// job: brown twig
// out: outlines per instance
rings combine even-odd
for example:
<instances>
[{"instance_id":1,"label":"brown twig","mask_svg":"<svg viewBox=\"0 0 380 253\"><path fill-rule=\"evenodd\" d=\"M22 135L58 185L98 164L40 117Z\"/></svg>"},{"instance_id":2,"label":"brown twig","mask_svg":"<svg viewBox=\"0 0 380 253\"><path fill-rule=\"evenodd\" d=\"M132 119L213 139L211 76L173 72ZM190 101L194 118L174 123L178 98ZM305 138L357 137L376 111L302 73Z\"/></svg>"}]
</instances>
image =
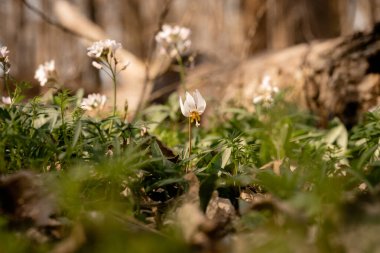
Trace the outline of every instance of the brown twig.
<instances>
[{"instance_id":1,"label":"brown twig","mask_svg":"<svg viewBox=\"0 0 380 253\"><path fill-rule=\"evenodd\" d=\"M149 100L148 98L147 102L151 102L159 98L163 95L174 90L175 90L178 85L178 83L174 83L161 88L157 90L152 92L150 95Z\"/></svg>"},{"instance_id":2,"label":"brown twig","mask_svg":"<svg viewBox=\"0 0 380 253\"><path fill-rule=\"evenodd\" d=\"M56 27L66 33L72 35L76 37L83 38L92 41L95 39L90 37L85 36L67 28L60 23L54 20L42 11L36 7L32 5L26 0L22 0L22 2L28 9L36 14L43 20L47 23L51 25Z\"/></svg>"}]
</instances>

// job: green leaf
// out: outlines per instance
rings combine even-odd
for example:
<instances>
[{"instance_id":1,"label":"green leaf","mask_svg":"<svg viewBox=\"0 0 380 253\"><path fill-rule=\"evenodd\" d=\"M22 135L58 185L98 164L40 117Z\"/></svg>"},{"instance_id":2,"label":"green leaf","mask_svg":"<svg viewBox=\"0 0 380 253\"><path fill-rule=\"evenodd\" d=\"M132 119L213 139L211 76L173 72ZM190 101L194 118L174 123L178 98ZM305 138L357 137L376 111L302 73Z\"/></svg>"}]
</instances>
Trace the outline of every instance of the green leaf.
<instances>
[{"instance_id":1,"label":"green leaf","mask_svg":"<svg viewBox=\"0 0 380 253\"><path fill-rule=\"evenodd\" d=\"M376 145L366 150L361 156L357 165L358 170L359 169L363 169L364 167L368 162L372 156L375 151L379 148L379 145Z\"/></svg>"},{"instance_id":2,"label":"green leaf","mask_svg":"<svg viewBox=\"0 0 380 253\"><path fill-rule=\"evenodd\" d=\"M208 203L211 198L212 194L216 187L216 182L218 178L219 177L215 174L209 175L206 179L201 182L199 193L201 209L204 211L206 210Z\"/></svg>"},{"instance_id":3,"label":"green leaf","mask_svg":"<svg viewBox=\"0 0 380 253\"><path fill-rule=\"evenodd\" d=\"M230 159L232 150L231 148L226 148L223 152L222 156L221 167L223 170Z\"/></svg>"}]
</instances>

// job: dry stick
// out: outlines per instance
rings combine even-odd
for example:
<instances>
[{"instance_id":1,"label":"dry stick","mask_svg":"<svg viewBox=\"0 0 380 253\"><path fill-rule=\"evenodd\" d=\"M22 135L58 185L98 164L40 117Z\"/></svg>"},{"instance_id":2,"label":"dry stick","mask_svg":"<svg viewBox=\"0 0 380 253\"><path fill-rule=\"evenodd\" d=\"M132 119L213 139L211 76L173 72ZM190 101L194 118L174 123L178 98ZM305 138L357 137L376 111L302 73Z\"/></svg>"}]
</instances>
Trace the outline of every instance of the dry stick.
<instances>
[{"instance_id":1,"label":"dry stick","mask_svg":"<svg viewBox=\"0 0 380 253\"><path fill-rule=\"evenodd\" d=\"M143 109L145 105L144 102L145 94L148 86L151 80L149 74L150 70L150 66L152 62L153 54L153 49L155 45L155 35L160 31L163 24L169 12L171 4L173 0L167 0L161 13L160 14L158 22L158 26L155 32L148 49L148 55L145 64L145 77L142 90L137 108L136 110L137 114Z\"/></svg>"},{"instance_id":2,"label":"dry stick","mask_svg":"<svg viewBox=\"0 0 380 253\"><path fill-rule=\"evenodd\" d=\"M166 86L156 91L152 92L150 96L148 101L146 102L151 102L160 97L164 94L167 93L172 90L175 90L178 84L176 83L175 83Z\"/></svg>"},{"instance_id":3,"label":"dry stick","mask_svg":"<svg viewBox=\"0 0 380 253\"><path fill-rule=\"evenodd\" d=\"M75 36L79 38L88 39L86 40L93 41L97 39L93 38L92 38L88 36L85 36L76 32L65 27L60 23L54 20L45 14L44 12L32 5L26 0L22 0L22 3L30 10L36 14L43 20L49 24L58 28L64 32L71 35Z\"/></svg>"}]
</instances>

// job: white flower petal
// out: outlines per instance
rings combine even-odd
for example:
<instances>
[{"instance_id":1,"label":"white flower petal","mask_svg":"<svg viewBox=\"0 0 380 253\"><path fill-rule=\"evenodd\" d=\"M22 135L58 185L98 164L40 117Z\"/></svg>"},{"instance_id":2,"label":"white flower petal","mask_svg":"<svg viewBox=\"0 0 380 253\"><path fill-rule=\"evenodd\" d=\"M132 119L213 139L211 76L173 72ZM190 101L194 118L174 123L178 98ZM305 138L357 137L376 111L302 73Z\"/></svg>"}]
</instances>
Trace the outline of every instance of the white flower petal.
<instances>
[{"instance_id":1,"label":"white flower petal","mask_svg":"<svg viewBox=\"0 0 380 253\"><path fill-rule=\"evenodd\" d=\"M99 63L95 61L92 61L92 66L98 69L99 70L103 69L102 68L102 65Z\"/></svg>"},{"instance_id":2,"label":"white flower petal","mask_svg":"<svg viewBox=\"0 0 380 253\"><path fill-rule=\"evenodd\" d=\"M260 95L253 98L253 103L256 104L261 102L264 98L264 97Z\"/></svg>"},{"instance_id":3,"label":"white flower petal","mask_svg":"<svg viewBox=\"0 0 380 253\"><path fill-rule=\"evenodd\" d=\"M89 94L87 98L84 98L81 104L81 107L82 109L90 111L97 108L102 109L104 106L106 102L106 97L105 95L97 94L93 93L95 94Z\"/></svg>"},{"instance_id":4,"label":"white flower petal","mask_svg":"<svg viewBox=\"0 0 380 253\"><path fill-rule=\"evenodd\" d=\"M278 87L272 84L270 75L265 75L263 78L261 83L254 95L253 102L255 104L259 103L263 103L267 105L268 107L273 101L273 96L280 91Z\"/></svg>"},{"instance_id":5,"label":"white flower petal","mask_svg":"<svg viewBox=\"0 0 380 253\"><path fill-rule=\"evenodd\" d=\"M3 46L5 47L1 47L0 50L0 58L1 58L6 62L7 62L9 51L7 48L8 47Z\"/></svg>"},{"instance_id":6,"label":"white flower petal","mask_svg":"<svg viewBox=\"0 0 380 253\"><path fill-rule=\"evenodd\" d=\"M55 80L56 77L55 64L54 60L50 60L52 61L45 62L44 64L39 65L35 73L35 76L34 76L39 82L41 86L43 86L50 80Z\"/></svg>"},{"instance_id":7,"label":"white flower petal","mask_svg":"<svg viewBox=\"0 0 380 253\"><path fill-rule=\"evenodd\" d=\"M186 109L187 106L189 112L197 111L197 109L196 104L194 98L189 94L191 93L186 92L186 99L184 104Z\"/></svg>"},{"instance_id":8,"label":"white flower petal","mask_svg":"<svg viewBox=\"0 0 380 253\"><path fill-rule=\"evenodd\" d=\"M2 103L5 104L10 105L11 103L11 98L9 96L5 97L3 95L2 99Z\"/></svg>"},{"instance_id":9,"label":"white flower petal","mask_svg":"<svg viewBox=\"0 0 380 253\"><path fill-rule=\"evenodd\" d=\"M155 39L157 43L161 48L161 51L166 53L172 57L186 53L190 47L191 43L190 38L191 31L187 28L182 27L178 26L172 26L164 24L160 32L156 34Z\"/></svg>"},{"instance_id":10,"label":"white flower petal","mask_svg":"<svg viewBox=\"0 0 380 253\"><path fill-rule=\"evenodd\" d=\"M194 93L194 99L196 104L197 110L200 115L205 111L206 106L206 102L204 98L202 96L198 90L197 89Z\"/></svg>"},{"instance_id":11,"label":"white flower petal","mask_svg":"<svg viewBox=\"0 0 380 253\"><path fill-rule=\"evenodd\" d=\"M102 56L102 54L110 52L115 55L115 51L120 48L122 47L121 44L116 42L116 41L108 39L105 40L103 40L95 42L89 47L87 49L88 52L87 55L92 58L98 58Z\"/></svg>"},{"instance_id":12,"label":"white flower petal","mask_svg":"<svg viewBox=\"0 0 380 253\"><path fill-rule=\"evenodd\" d=\"M185 110L185 106L184 105L181 97L179 98L180 108L182 113L185 117L189 117L190 113L188 110Z\"/></svg>"}]
</instances>

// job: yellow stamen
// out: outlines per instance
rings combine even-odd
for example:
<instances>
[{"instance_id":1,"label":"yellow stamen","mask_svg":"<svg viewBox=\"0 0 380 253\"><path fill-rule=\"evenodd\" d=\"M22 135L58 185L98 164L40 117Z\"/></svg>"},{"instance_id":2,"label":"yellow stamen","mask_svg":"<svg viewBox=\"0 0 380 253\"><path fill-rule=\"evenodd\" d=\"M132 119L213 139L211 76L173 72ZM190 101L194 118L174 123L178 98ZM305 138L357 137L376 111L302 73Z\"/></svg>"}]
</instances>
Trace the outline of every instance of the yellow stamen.
<instances>
[{"instance_id":1,"label":"yellow stamen","mask_svg":"<svg viewBox=\"0 0 380 253\"><path fill-rule=\"evenodd\" d=\"M197 126L198 126L201 118L200 119L200 114L196 111L194 111L190 113L190 119L192 124L195 120Z\"/></svg>"}]
</instances>

